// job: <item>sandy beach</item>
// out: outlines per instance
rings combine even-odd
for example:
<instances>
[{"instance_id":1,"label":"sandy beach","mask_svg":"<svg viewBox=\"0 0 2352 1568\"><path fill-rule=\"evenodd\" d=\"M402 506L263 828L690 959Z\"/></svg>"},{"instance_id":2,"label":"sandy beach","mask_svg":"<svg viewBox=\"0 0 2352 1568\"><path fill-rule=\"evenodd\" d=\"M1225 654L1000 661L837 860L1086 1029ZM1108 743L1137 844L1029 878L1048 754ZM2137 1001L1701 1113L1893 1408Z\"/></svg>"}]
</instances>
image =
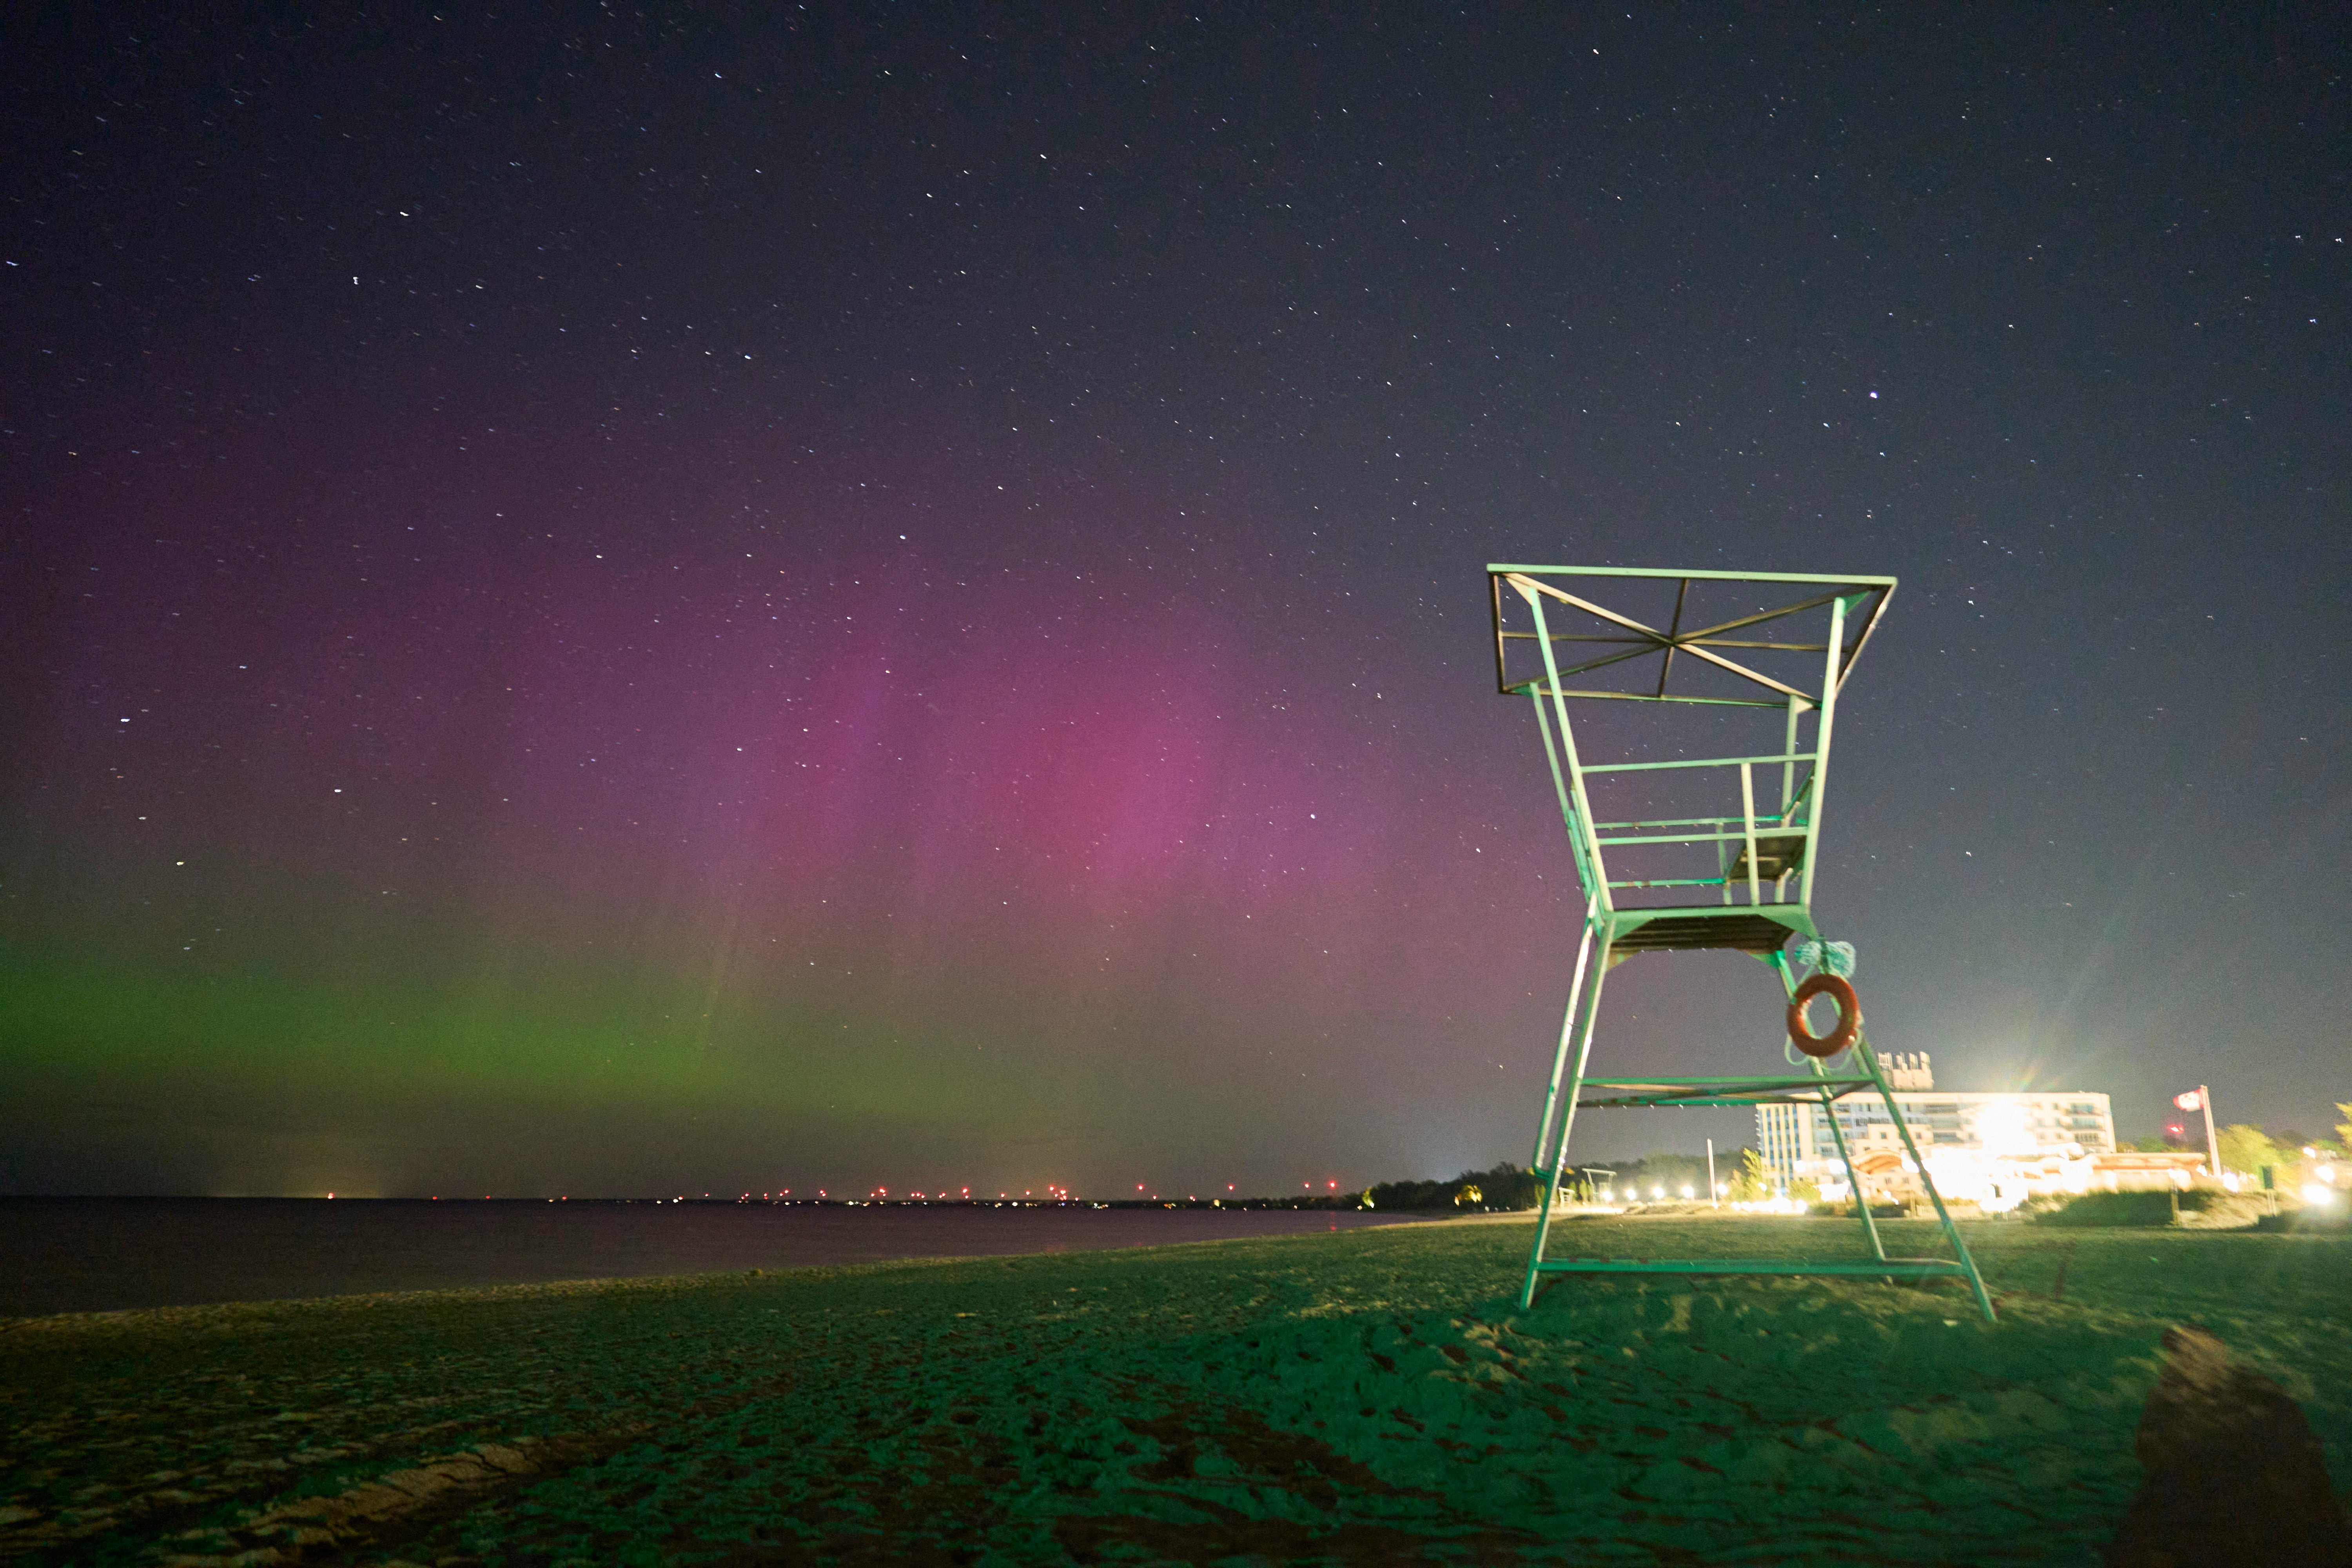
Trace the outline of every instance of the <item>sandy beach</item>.
<instances>
[{"instance_id":1,"label":"sandy beach","mask_svg":"<svg viewBox=\"0 0 2352 1568\"><path fill-rule=\"evenodd\" d=\"M1988 1328L1955 1289L1764 1279L1566 1279L1523 1313L1515 1294L1528 1232L1518 1217L1108 1253L935 1261L0 1321L0 1396L6 1400L0 1560L34 1563L1087 1562L2088 1563L2142 1480L2132 1438L2167 1327L2200 1321L2296 1400L2320 1437L2339 1495L2352 1476L2352 1244L2335 1237L1969 1227L2002 1316ZM1819 1220L1576 1220L1562 1246L1612 1256L1853 1255L1852 1226ZM1932 1227L1891 1226L1901 1250L1927 1250Z\"/></svg>"}]
</instances>

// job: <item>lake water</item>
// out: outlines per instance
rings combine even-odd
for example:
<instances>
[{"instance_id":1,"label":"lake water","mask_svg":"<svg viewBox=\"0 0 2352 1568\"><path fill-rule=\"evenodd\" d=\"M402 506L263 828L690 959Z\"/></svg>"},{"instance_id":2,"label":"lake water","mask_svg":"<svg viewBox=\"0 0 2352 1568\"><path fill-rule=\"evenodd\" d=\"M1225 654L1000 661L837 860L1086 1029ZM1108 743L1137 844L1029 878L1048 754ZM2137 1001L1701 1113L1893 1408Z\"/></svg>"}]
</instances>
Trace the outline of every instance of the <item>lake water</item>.
<instances>
[{"instance_id":1,"label":"lake water","mask_svg":"<svg viewBox=\"0 0 2352 1568\"><path fill-rule=\"evenodd\" d=\"M1068 1252L1352 1228L1402 1218L1352 1211L796 1206L781 1205L157 1198L0 1198L0 1317L397 1290L883 1261L904 1258Z\"/></svg>"}]
</instances>

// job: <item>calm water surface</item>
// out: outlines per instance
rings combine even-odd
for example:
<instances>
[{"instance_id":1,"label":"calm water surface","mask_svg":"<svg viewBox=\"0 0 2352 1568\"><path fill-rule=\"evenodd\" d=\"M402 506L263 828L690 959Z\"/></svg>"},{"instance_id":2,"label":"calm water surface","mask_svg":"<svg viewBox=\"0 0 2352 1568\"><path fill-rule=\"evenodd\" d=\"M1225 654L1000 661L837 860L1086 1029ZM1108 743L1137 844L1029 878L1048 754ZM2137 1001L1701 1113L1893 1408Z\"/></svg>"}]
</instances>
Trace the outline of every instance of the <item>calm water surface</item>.
<instances>
[{"instance_id":1,"label":"calm water surface","mask_svg":"<svg viewBox=\"0 0 2352 1568\"><path fill-rule=\"evenodd\" d=\"M1347 1212L1052 1208L809 1207L762 1205L240 1199L71 1199L0 1198L0 1316L590 1279L880 1261L904 1258L1065 1252L1351 1228L1401 1218Z\"/></svg>"}]
</instances>

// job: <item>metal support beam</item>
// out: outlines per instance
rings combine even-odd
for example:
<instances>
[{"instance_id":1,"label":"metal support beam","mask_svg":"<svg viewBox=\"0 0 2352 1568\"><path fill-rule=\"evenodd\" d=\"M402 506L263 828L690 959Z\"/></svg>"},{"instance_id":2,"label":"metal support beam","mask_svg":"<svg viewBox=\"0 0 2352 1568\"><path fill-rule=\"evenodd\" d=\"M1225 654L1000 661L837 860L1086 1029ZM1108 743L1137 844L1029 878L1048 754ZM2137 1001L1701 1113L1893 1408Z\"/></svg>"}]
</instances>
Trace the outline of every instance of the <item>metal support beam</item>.
<instances>
[{"instance_id":1,"label":"metal support beam","mask_svg":"<svg viewBox=\"0 0 2352 1568\"><path fill-rule=\"evenodd\" d=\"M1958 1260L1983 1316L1990 1322L1995 1321L1995 1311L1980 1276L1964 1242L1953 1223L1927 1163L1922 1157L1878 1062L1876 1053L1869 1047L1866 1038L1858 1036L1853 1053L1859 1055L1874 1079L1895 1128L1945 1231L1954 1247Z\"/></svg>"},{"instance_id":2,"label":"metal support beam","mask_svg":"<svg viewBox=\"0 0 2352 1568\"><path fill-rule=\"evenodd\" d=\"M1567 1163L1571 1131L1584 1079L1603 981L1609 969L1613 934L1604 923L1599 931L1597 963L1590 973L1590 990L1584 994L1580 1013L1571 1005L1574 1069L1560 1113L1559 1135L1547 1160L1539 1131L1536 1171L1542 1178L1542 1196L1528 1270L1521 1292L1522 1309L1531 1304L1537 1282L1536 1266L1542 1258L1562 1172ZM1562 1061L1570 1055L1570 1032L1564 1028L1560 1055Z\"/></svg>"},{"instance_id":3,"label":"metal support beam","mask_svg":"<svg viewBox=\"0 0 2352 1568\"><path fill-rule=\"evenodd\" d=\"M1530 1170L1540 1170L1546 1167L1545 1154L1559 1094L1560 1082L1570 1047L1594 936L1596 906L1589 900L1550 1078L1530 1158Z\"/></svg>"}]
</instances>

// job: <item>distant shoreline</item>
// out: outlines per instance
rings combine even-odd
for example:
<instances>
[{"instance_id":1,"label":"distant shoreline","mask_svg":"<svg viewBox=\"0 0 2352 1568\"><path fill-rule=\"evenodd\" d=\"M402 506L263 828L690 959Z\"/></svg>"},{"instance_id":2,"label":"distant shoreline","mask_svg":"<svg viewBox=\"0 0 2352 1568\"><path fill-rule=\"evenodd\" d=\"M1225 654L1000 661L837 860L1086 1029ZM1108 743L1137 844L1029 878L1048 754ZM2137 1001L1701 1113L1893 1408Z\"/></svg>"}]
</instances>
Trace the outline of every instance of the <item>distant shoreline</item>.
<instances>
[{"instance_id":1,"label":"distant shoreline","mask_svg":"<svg viewBox=\"0 0 2352 1568\"><path fill-rule=\"evenodd\" d=\"M332 1313L362 1308L457 1307L470 1303L573 1298L603 1292L669 1291L733 1284L743 1280L988 1263L1047 1262L1068 1258L1157 1252L1170 1249L1241 1246L1289 1238L1246 1235L1176 1239L1079 1253L961 1254L897 1257L861 1262L794 1264L665 1274L592 1276L576 1279L425 1288L314 1296L272 1297L0 1317L0 1336L26 1330L71 1330L79 1324L215 1324L240 1316L268 1316L320 1310ZM1415 1218L1416 1227L1447 1227L1517 1218L1532 1223L1531 1213Z\"/></svg>"},{"instance_id":2,"label":"distant shoreline","mask_svg":"<svg viewBox=\"0 0 2352 1568\"><path fill-rule=\"evenodd\" d=\"M1092 1199L857 1197L854 1198L751 1195L731 1197L521 1196L353 1196L339 1194L0 1194L0 1205L28 1203L261 1203L383 1205L574 1205L617 1206L994 1209L1225 1210L1363 1213L1381 1212L1418 1215L1520 1212L1490 1205L1463 1205L1458 1209L1374 1210L1351 1194L1334 1198Z\"/></svg>"},{"instance_id":3,"label":"distant shoreline","mask_svg":"<svg viewBox=\"0 0 2352 1568\"><path fill-rule=\"evenodd\" d=\"M1003 1201L775 1201L190 1199L128 1198L0 1200L0 1317L625 1278L769 1270L948 1256L1001 1256L1112 1249L1203 1239L1411 1224L1432 1216L1280 1205Z\"/></svg>"}]
</instances>

